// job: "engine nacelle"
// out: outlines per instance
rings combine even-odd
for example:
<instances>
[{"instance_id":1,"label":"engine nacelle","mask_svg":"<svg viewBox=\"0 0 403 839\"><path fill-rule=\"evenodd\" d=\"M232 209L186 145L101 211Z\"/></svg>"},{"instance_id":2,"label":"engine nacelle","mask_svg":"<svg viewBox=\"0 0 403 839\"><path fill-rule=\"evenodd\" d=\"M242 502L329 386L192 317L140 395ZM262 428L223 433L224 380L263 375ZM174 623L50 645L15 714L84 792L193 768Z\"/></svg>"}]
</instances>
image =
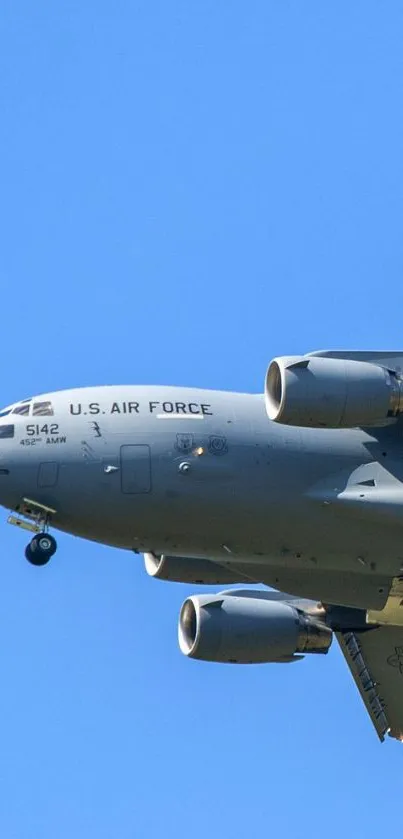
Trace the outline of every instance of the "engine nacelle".
<instances>
[{"instance_id":1,"label":"engine nacelle","mask_svg":"<svg viewBox=\"0 0 403 839\"><path fill-rule=\"evenodd\" d=\"M403 383L396 373L373 363L344 359L309 356L294 356L274 358L268 369L265 382L265 401L268 417L277 422L290 425L323 428L349 428L361 426L383 426L403 412Z\"/></svg>"},{"instance_id":2,"label":"engine nacelle","mask_svg":"<svg viewBox=\"0 0 403 839\"><path fill-rule=\"evenodd\" d=\"M186 557L180 557L165 555L157 556L152 553L145 553L144 557L146 570L149 575L155 578L168 581L211 585L232 584L245 581L245 576L207 559Z\"/></svg>"},{"instance_id":3,"label":"engine nacelle","mask_svg":"<svg viewBox=\"0 0 403 839\"><path fill-rule=\"evenodd\" d=\"M298 610L289 603L268 600L250 596L239 596L227 594L192 596L185 601L180 612L178 632L180 650L188 657L215 662L246 663L283 662L292 661L297 653L328 653L332 640L332 631L328 626Z\"/></svg>"}]
</instances>

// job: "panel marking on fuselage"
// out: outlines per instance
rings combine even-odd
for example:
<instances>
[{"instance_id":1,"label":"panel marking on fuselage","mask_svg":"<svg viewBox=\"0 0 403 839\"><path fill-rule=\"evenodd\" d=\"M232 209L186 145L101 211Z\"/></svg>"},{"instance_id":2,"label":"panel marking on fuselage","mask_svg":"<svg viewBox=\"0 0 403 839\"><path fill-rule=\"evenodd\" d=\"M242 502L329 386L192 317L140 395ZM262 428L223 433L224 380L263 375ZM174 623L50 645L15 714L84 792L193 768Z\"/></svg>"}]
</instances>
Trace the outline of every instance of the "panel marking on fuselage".
<instances>
[{"instance_id":1,"label":"panel marking on fuselage","mask_svg":"<svg viewBox=\"0 0 403 839\"><path fill-rule=\"evenodd\" d=\"M213 435L215 436L210 436L209 440L208 449L210 453L216 456L221 456L227 454L228 448L227 439L223 436Z\"/></svg>"},{"instance_id":2,"label":"panel marking on fuselage","mask_svg":"<svg viewBox=\"0 0 403 839\"><path fill-rule=\"evenodd\" d=\"M388 665L395 668L399 669L401 675L403 675L403 647L398 645L395 649L395 654L391 655L387 660Z\"/></svg>"},{"instance_id":3,"label":"panel marking on fuselage","mask_svg":"<svg viewBox=\"0 0 403 839\"><path fill-rule=\"evenodd\" d=\"M183 453L187 453L191 452L194 446L194 439L193 434L189 433L181 433L176 435L176 442L175 447L179 452Z\"/></svg>"},{"instance_id":4,"label":"panel marking on fuselage","mask_svg":"<svg viewBox=\"0 0 403 839\"><path fill-rule=\"evenodd\" d=\"M70 414L74 416L86 415L111 414L156 414L157 418L169 416L176 418L213 416L213 413L211 404L196 402L174 402L170 400L162 401L151 401L142 404L136 401L123 401L119 402L115 401L108 407L104 406L97 402L91 402L86 405L82 403L70 403L69 408Z\"/></svg>"}]
</instances>

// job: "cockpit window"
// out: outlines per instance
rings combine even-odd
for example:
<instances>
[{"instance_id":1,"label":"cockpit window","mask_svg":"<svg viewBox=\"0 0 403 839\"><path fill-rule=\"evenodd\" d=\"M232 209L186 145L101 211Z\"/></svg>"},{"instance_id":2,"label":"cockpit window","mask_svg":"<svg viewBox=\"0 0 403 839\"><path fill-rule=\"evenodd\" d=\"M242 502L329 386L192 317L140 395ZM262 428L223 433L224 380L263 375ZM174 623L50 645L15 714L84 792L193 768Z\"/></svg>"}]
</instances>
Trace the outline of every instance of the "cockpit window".
<instances>
[{"instance_id":1,"label":"cockpit window","mask_svg":"<svg viewBox=\"0 0 403 839\"><path fill-rule=\"evenodd\" d=\"M0 439L11 438L15 437L14 436L14 425L0 425Z\"/></svg>"},{"instance_id":2,"label":"cockpit window","mask_svg":"<svg viewBox=\"0 0 403 839\"><path fill-rule=\"evenodd\" d=\"M14 414L25 416L29 415L30 405L28 404L20 404L15 407L12 412Z\"/></svg>"},{"instance_id":3,"label":"cockpit window","mask_svg":"<svg viewBox=\"0 0 403 839\"><path fill-rule=\"evenodd\" d=\"M19 403L8 406L0 411L0 418L5 417L12 413L17 414L24 416L29 415L30 407L32 401L32 397L28 399L22 400Z\"/></svg>"},{"instance_id":4,"label":"cockpit window","mask_svg":"<svg viewBox=\"0 0 403 839\"><path fill-rule=\"evenodd\" d=\"M54 414L52 404L49 400L49 402L38 402L33 404L33 416L53 416Z\"/></svg>"}]
</instances>

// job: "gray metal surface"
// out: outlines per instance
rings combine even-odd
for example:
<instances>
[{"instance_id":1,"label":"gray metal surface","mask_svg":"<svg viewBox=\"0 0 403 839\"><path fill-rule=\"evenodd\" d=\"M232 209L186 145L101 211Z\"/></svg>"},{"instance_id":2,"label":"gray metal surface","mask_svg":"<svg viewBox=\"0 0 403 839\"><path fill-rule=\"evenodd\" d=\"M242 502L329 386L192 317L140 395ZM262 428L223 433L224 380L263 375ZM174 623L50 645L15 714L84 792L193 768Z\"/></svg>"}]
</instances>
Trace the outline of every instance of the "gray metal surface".
<instances>
[{"instance_id":1,"label":"gray metal surface","mask_svg":"<svg viewBox=\"0 0 403 839\"><path fill-rule=\"evenodd\" d=\"M399 697L403 695L399 660L400 636L392 622L400 620L398 596L403 569L403 422L395 416L396 398L385 426L329 429L285 425L269 420L263 394L244 394L179 387L127 385L76 389L44 394L0 412L0 503L13 513L11 521L25 527L31 513L23 498L33 502L33 520L48 508L51 527L89 539L141 553L172 558L158 576L173 579L260 582L319 602L368 611L370 619L393 625L358 637L361 653L370 671L379 669L388 695L387 704L392 732L400 734ZM400 394L403 353L377 353L321 351L302 358L346 361L361 366L379 365L385 369L370 380L379 383L392 379ZM367 380L364 389L371 421L388 402L380 396L374 409ZM355 411L362 408L351 390L349 397ZM342 643L350 661L352 656L343 637ZM377 702L366 702L371 714ZM388 696L391 684L396 698ZM194 576L188 565L195 561ZM341 394L334 382L333 393Z\"/></svg>"},{"instance_id":2,"label":"gray metal surface","mask_svg":"<svg viewBox=\"0 0 403 839\"><path fill-rule=\"evenodd\" d=\"M382 626L369 631L336 633L339 642L366 708L380 739L384 740L386 734L403 741L403 628L399 627Z\"/></svg>"}]
</instances>

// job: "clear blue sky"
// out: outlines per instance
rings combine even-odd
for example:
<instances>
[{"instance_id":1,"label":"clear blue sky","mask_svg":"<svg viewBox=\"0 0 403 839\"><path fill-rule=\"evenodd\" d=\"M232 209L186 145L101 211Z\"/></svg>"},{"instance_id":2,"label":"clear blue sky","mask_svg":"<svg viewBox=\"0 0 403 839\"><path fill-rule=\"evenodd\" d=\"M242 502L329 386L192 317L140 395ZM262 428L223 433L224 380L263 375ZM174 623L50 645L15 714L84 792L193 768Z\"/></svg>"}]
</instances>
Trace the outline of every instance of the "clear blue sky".
<instances>
[{"instance_id":1,"label":"clear blue sky","mask_svg":"<svg viewBox=\"0 0 403 839\"><path fill-rule=\"evenodd\" d=\"M402 349L403 205L403 8L401 2L297 0L118 0L2 1L0 13L0 274L2 329L1 400L5 404L41 391L86 384L154 382L261 391L267 362L275 355L333 347ZM336 646L327 659L292 666L228 667L187 661L177 649L176 624L180 603L195 588L150 580L135 555L61 536L58 555L46 569L32 569L23 558L25 535L7 526L5 510L0 522L0 835L6 839L152 839L184 835L240 838L261 835L296 837L321 830L328 839L350 836L366 839L396 831L402 787L402 752L398 743L379 744Z\"/></svg>"}]
</instances>

